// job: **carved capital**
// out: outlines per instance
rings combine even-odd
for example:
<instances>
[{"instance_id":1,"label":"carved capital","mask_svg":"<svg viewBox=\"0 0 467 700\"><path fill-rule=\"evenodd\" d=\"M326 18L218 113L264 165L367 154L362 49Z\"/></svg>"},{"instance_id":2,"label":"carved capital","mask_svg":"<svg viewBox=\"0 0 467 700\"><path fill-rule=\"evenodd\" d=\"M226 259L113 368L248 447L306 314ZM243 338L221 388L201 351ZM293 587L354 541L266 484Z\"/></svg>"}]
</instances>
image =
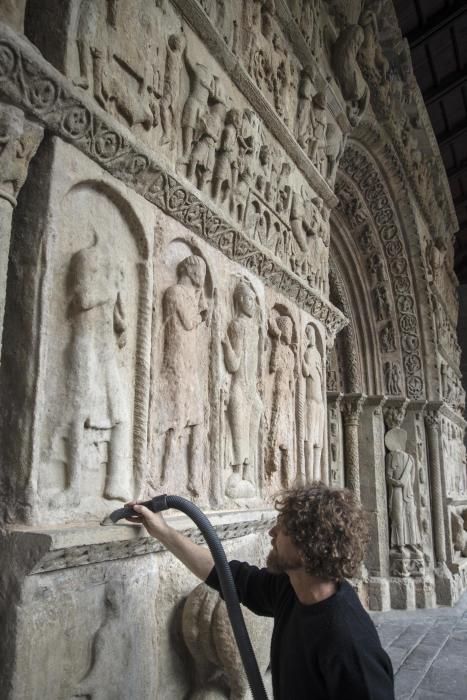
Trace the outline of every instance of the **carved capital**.
<instances>
[{"instance_id":1,"label":"carved capital","mask_svg":"<svg viewBox=\"0 0 467 700\"><path fill-rule=\"evenodd\" d=\"M409 403L408 399L398 401L392 400L388 400L384 406L383 410L384 420L389 430L396 427L400 427L405 417L407 408Z\"/></svg>"},{"instance_id":2,"label":"carved capital","mask_svg":"<svg viewBox=\"0 0 467 700\"><path fill-rule=\"evenodd\" d=\"M358 425L359 419L367 397L362 394L347 394L342 396L342 412L345 425Z\"/></svg>"},{"instance_id":3,"label":"carved capital","mask_svg":"<svg viewBox=\"0 0 467 700\"><path fill-rule=\"evenodd\" d=\"M442 403L440 402L429 402L425 410L424 417L425 422L428 429L435 430L439 427L441 419L440 410Z\"/></svg>"},{"instance_id":4,"label":"carved capital","mask_svg":"<svg viewBox=\"0 0 467 700\"><path fill-rule=\"evenodd\" d=\"M0 159L0 198L6 200L14 207L16 203L17 196L23 185L27 175L29 163L36 151L42 138L43 132L42 128L26 120L22 111L13 106L0 104L0 142L1 146Z\"/></svg>"}]
</instances>

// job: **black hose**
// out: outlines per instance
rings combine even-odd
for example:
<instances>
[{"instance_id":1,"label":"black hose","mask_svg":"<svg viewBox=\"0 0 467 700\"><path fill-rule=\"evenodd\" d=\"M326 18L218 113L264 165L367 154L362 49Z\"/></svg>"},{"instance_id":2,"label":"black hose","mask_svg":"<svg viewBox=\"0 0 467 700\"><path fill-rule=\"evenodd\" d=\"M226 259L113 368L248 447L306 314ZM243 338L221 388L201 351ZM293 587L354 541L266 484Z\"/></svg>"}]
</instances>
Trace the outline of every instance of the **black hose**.
<instances>
[{"instance_id":1,"label":"black hose","mask_svg":"<svg viewBox=\"0 0 467 700\"><path fill-rule=\"evenodd\" d=\"M184 497L169 495L161 495L141 504L156 513L170 508L178 509L190 517L199 528L206 541L214 560L222 592L236 641L254 700L268 700L262 679L244 620L231 570L221 543L210 521L198 507ZM109 517L114 523L123 518L132 516L139 515L131 506L115 510Z\"/></svg>"}]
</instances>

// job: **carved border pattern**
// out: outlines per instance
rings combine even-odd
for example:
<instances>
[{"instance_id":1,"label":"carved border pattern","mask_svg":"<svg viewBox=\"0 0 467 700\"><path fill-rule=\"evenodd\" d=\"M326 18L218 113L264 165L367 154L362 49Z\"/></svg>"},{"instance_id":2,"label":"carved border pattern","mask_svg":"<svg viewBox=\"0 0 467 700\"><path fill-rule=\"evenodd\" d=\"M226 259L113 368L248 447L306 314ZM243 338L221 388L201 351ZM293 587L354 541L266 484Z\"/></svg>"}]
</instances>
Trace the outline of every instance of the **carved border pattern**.
<instances>
[{"instance_id":1,"label":"carved border pattern","mask_svg":"<svg viewBox=\"0 0 467 700\"><path fill-rule=\"evenodd\" d=\"M410 399L418 399L424 395L424 385L420 352L420 333L416 309L416 303L407 259L404 255L405 247L398 225L397 218L391 205L391 198L377 169L367 156L354 142L347 146L340 164L341 168L359 188L371 213L386 255L396 304L396 314L399 327L407 394Z\"/></svg>"},{"instance_id":2,"label":"carved border pattern","mask_svg":"<svg viewBox=\"0 0 467 700\"><path fill-rule=\"evenodd\" d=\"M86 544L53 550L45 554L29 574L38 574L58 570L138 556L157 553L165 550L164 546L154 538L142 537L135 539L89 545ZM252 534L257 534L270 529L275 521L275 516L266 519L262 518L246 522L240 522L214 526L216 533L221 541L243 537ZM205 544L204 538L197 529L187 528L181 532L198 544Z\"/></svg>"},{"instance_id":3,"label":"carved border pattern","mask_svg":"<svg viewBox=\"0 0 467 700\"><path fill-rule=\"evenodd\" d=\"M4 25L0 24L0 98L24 110L28 116L39 121L50 131L73 145L139 194L206 240L228 257L250 270L324 324L331 337L348 323L343 314L253 242L231 223L209 207L191 191L189 184L171 174L168 166L157 161L150 150L135 142L124 127L116 125L115 121L83 96L26 41Z\"/></svg>"}]
</instances>

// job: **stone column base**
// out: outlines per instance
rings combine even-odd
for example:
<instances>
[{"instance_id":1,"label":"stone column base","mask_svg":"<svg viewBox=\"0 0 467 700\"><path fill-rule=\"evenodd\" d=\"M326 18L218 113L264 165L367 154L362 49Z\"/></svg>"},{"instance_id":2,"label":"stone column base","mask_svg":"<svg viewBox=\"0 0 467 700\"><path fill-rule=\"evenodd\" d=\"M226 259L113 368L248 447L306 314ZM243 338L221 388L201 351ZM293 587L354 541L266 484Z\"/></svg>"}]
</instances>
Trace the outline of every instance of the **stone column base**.
<instances>
[{"instance_id":1,"label":"stone column base","mask_svg":"<svg viewBox=\"0 0 467 700\"><path fill-rule=\"evenodd\" d=\"M379 611L386 611L391 609L391 601L389 580L377 577L370 577L368 581L368 606L370 610Z\"/></svg>"},{"instance_id":2,"label":"stone column base","mask_svg":"<svg viewBox=\"0 0 467 700\"><path fill-rule=\"evenodd\" d=\"M438 605L443 605L452 606L456 600L456 588L452 574L445 563L443 563L436 568L435 569L435 581L436 601Z\"/></svg>"},{"instance_id":3,"label":"stone column base","mask_svg":"<svg viewBox=\"0 0 467 700\"><path fill-rule=\"evenodd\" d=\"M391 609L403 609L407 610L416 609L415 579L408 577L402 578L400 577L391 577L389 580Z\"/></svg>"},{"instance_id":4,"label":"stone column base","mask_svg":"<svg viewBox=\"0 0 467 700\"><path fill-rule=\"evenodd\" d=\"M422 578L415 579L415 586L416 608L436 608L436 596L434 580L429 577L424 577Z\"/></svg>"}]
</instances>

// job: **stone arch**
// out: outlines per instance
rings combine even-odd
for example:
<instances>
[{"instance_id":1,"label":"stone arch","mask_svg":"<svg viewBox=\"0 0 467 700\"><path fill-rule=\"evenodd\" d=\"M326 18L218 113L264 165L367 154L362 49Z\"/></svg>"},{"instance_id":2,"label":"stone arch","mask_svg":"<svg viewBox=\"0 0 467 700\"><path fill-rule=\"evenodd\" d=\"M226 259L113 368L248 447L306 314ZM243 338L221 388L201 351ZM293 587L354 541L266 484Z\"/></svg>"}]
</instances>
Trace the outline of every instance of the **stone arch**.
<instances>
[{"instance_id":1,"label":"stone arch","mask_svg":"<svg viewBox=\"0 0 467 700\"><path fill-rule=\"evenodd\" d=\"M333 218L343 224L341 231L347 231L343 238L360 237L358 241L361 254L366 258L367 274L373 274L371 266L374 262L378 267L374 269L375 277L372 281L373 309L385 368L394 368L397 375L404 378L404 387L397 385L397 391L416 401L425 395L426 377L422 359L426 354L426 343L421 341L419 307L414 280L414 264L411 259L414 253L413 233L417 231L414 217L412 226L403 231L395 192L391 190L379 164L365 146L352 139L348 143L340 165L336 190L339 200L339 207ZM395 325L389 334L390 327L391 322Z\"/></svg>"},{"instance_id":2,"label":"stone arch","mask_svg":"<svg viewBox=\"0 0 467 700\"><path fill-rule=\"evenodd\" d=\"M392 143L388 142L383 130L374 120L364 119L354 132L349 145L355 144L365 151L379 174L380 179L390 196L396 215L401 239L408 254L407 257L419 324L420 349L423 362L421 371L424 379L424 392L422 396L434 401L440 397L440 375L436 351L436 337L433 325L433 310L431 306L431 292L425 265L420 219L424 212L424 222L427 231L434 239L439 232L437 228L439 220L428 220L425 209L421 208L419 193L413 191L410 180Z\"/></svg>"},{"instance_id":3,"label":"stone arch","mask_svg":"<svg viewBox=\"0 0 467 700\"><path fill-rule=\"evenodd\" d=\"M335 261L332 259L330 263L329 275L330 293L330 299L335 306L349 319L349 323L342 330L336 338L335 347L339 368L340 384L337 388L349 393L360 393L362 390L362 373L361 358L357 352L357 343L351 307L343 280L340 272Z\"/></svg>"}]
</instances>

